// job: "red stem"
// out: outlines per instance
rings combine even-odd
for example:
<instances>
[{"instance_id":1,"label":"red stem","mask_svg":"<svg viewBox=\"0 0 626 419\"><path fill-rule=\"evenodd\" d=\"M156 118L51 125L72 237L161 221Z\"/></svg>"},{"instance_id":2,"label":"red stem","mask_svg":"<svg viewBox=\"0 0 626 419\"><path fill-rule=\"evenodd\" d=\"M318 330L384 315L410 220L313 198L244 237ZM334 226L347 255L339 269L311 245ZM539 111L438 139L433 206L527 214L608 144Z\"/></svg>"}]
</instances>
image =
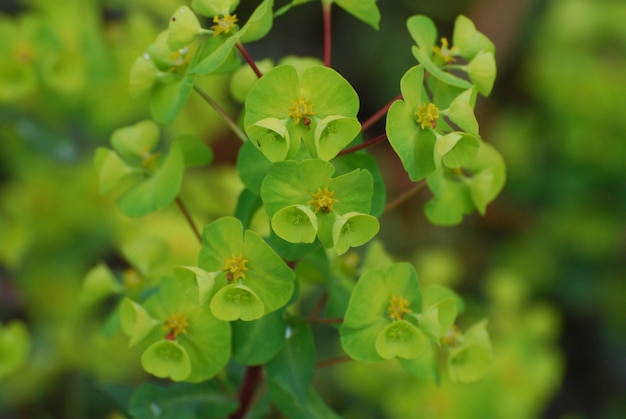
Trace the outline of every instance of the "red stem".
<instances>
[{"instance_id":1,"label":"red stem","mask_svg":"<svg viewBox=\"0 0 626 419\"><path fill-rule=\"evenodd\" d=\"M236 43L236 47L250 66L258 78L262 78L262 74L255 62L249 54L241 42Z\"/></svg>"},{"instance_id":2,"label":"red stem","mask_svg":"<svg viewBox=\"0 0 626 419\"><path fill-rule=\"evenodd\" d=\"M340 156L361 150L362 149L375 145L388 139L386 134L381 134L381 135L370 140L364 142L355 146L345 149L338 153L338 156Z\"/></svg>"},{"instance_id":3,"label":"red stem","mask_svg":"<svg viewBox=\"0 0 626 419\"><path fill-rule=\"evenodd\" d=\"M256 389L261 381L262 370L262 366L248 366L245 373L244 379L240 388L238 396L240 403L238 410L231 415L229 419L243 419L250 408L252 404L251 402Z\"/></svg>"},{"instance_id":4,"label":"red stem","mask_svg":"<svg viewBox=\"0 0 626 419\"><path fill-rule=\"evenodd\" d=\"M331 67L331 7L332 3L322 0L323 10L324 34L324 53L323 60L326 67Z\"/></svg>"},{"instance_id":5,"label":"red stem","mask_svg":"<svg viewBox=\"0 0 626 419\"><path fill-rule=\"evenodd\" d=\"M378 111L363 123L361 127L361 132L363 132L369 128L386 114L391 105L397 100L402 99L402 95L400 94L395 97Z\"/></svg>"}]
</instances>

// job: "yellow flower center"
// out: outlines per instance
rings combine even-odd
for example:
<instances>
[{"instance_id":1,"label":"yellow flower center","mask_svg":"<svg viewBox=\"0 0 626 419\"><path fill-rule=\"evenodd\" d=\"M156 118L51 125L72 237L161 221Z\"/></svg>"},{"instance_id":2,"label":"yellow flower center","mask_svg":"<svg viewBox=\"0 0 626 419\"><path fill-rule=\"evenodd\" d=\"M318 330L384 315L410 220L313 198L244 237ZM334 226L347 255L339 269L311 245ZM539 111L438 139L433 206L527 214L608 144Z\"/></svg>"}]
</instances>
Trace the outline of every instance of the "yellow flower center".
<instances>
[{"instance_id":1,"label":"yellow flower center","mask_svg":"<svg viewBox=\"0 0 626 419\"><path fill-rule=\"evenodd\" d=\"M165 324L162 329L168 332L166 339L175 340L179 334L187 334L188 321L186 316L181 313L173 313L165 320Z\"/></svg>"},{"instance_id":2,"label":"yellow flower center","mask_svg":"<svg viewBox=\"0 0 626 419\"><path fill-rule=\"evenodd\" d=\"M246 277L245 273L248 269L245 264L248 263L248 260L243 258L242 254L240 252L239 256L232 255L230 259L225 259L225 264L221 269L227 272L227 277L229 281L233 280L236 281L240 278L242 279Z\"/></svg>"},{"instance_id":3,"label":"yellow flower center","mask_svg":"<svg viewBox=\"0 0 626 419\"><path fill-rule=\"evenodd\" d=\"M335 193L334 191L329 191L327 186L323 191L318 187L317 193L310 193L313 199L308 202L308 204L313 206L316 213L320 211L327 213L333 210L333 205L339 201L333 197Z\"/></svg>"},{"instance_id":4,"label":"yellow flower center","mask_svg":"<svg viewBox=\"0 0 626 419\"><path fill-rule=\"evenodd\" d=\"M216 23L210 28L214 31L213 36L218 36L223 33L229 33L235 24L238 20L236 14L232 15L227 14L222 17L214 16L213 19L213 23Z\"/></svg>"},{"instance_id":5,"label":"yellow flower center","mask_svg":"<svg viewBox=\"0 0 626 419\"><path fill-rule=\"evenodd\" d=\"M309 104L309 99L303 99L300 97L297 101L293 101L293 105L288 108L289 114L294 120L294 124L298 124L301 120L306 121L310 121L308 117L315 115L315 113L313 110L314 104Z\"/></svg>"},{"instance_id":6,"label":"yellow flower center","mask_svg":"<svg viewBox=\"0 0 626 419\"><path fill-rule=\"evenodd\" d=\"M449 48L448 40L444 37L445 38L441 38L441 47L437 46L433 46L432 49L435 54L441 58L448 64L456 60L455 55L459 54L458 48L456 47Z\"/></svg>"},{"instance_id":7,"label":"yellow flower center","mask_svg":"<svg viewBox=\"0 0 626 419\"><path fill-rule=\"evenodd\" d=\"M456 326L457 325L452 325L452 326L441 340L442 343L448 346L454 346L459 342L462 337L462 333L460 331Z\"/></svg>"},{"instance_id":8,"label":"yellow flower center","mask_svg":"<svg viewBox=\"0 0 626 419\"><path fill-rule=\"evenodd\" d=\"M426 126L430 126L434 129L436 126L436 120L440 116L438 107L432 103L421 105L418 110L415 114L417 117L418 121L421 125L422 129L426 128Z\"/></svg>"},{"instance_id":9,"label":"yellow flower center","mask_svg":"<svg viewBox=\"0 0 626 419\"><path fill-rule=\"evenodd\" d=\"M392 295L389 301L389 305L388 309L389 317L393 320L402 320L405 314L412 312L409 307L409 301L402 297L397 297L394 295Z\"/></svg>"}]
</instances>

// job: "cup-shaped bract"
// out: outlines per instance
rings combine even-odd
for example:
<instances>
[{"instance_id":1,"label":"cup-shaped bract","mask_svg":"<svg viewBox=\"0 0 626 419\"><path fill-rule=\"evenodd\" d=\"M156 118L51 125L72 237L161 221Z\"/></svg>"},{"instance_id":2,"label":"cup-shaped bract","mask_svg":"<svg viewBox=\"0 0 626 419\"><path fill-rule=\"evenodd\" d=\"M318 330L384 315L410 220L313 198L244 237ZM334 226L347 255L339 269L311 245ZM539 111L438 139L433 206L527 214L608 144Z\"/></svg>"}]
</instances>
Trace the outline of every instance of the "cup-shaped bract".
<instances>
[{"instance_id":1,"label":"cup-shaped bract","mask_svg":"<svg viewBox=\"0 0 626 419\"><path fill-rule=\"evenodd\" d=\"M448 370L451 380L456 382L469 383L473 382L483 377L490 367L492 363L492 345L487 330L487 321L485 320L478 323L468 330L463 336L459 344L450 349L448 356Z\"/></svg>"},{"instance_id":2,"label":"cup-shaped bract","mask_svg":"<svg viewBox=\"0 0 626 419\"><path fill-rule=\"evenodd\" d=\"M492 52L488 52L484 51L477 54L468 64L467 69L469 77L473 84L475 84L478 91L480 93L484 96L488 96L490 94L494 84L496 76L496 65L495 58Z\"/></svg>"},{"instance_id":3,"label":"cup-shaped bract","mask_svg":"<svg viewBox=\"0 0 626 419\"><path fill-rule=\"evenodd\" d=\"M455 21L453 36L453 44L458 48L459 54L466 59L470 60L476 56L479 52L483 51L495 53L495 47L492 41L490 40L483 34L477 30L473 22L465 16L459 15Z\"/></svg>"},{"instance_id":4,"label":"cup-shaped bract","mask_svg":"<svg viewBox=\"0 0 626 419\"><path fill-rule=\"evenodd\" d=\"M236 8L239 3L239 0L192 0L191 7L199 14L207 17L220 16L228 14L232 12Z\"/></svg>"},{"instance_id":5,"label":"cup-shaped bract","mask_svg":"<svg viewBox=\"0 0 626 419\"><path fill-rule=\"evenodd\" d=\"M443 286L435 284L431 284L423 289L423 312L418 316L421 329L434 341L438 341L446 335L452 327L459 311L457 302L457 298L453 291Z\"/></svg>"},{"instance_id":6,"label":"cup-shaped bract","mask_svg":"<svg viewBox=\"0 0 626 419\"><path fill-rule=\"evenodd\" d=\"M120 315L124 332L131 337L131 344L139 344L143 351L141 360L145 370L162 378L170 378L176 381L198 382L207 380L216 374L224 367L230 356L231 332L229 324L215 318L207 304L199 304L200 288L193 275L188 275L182 270L176 270L173 277L164 277L158 290L141 305L129 299L125 299L120 307Z\"/></svg>"},{"instance_id":7,"label":"cup-shaped bract","mask_svg":"<svg viewBox=\"0 0 626 419\"><path fill-rule=\"evenodd\" d=\"M427 349L427 339L416 323L414 314L422 311L422 297L415 269L409 263L397 263L385 268L378 268L365 271L353 290L340 332L342 346L348 355L357 360L364 361L378 361L394 357L415 358Z\"/></svg>"},{"instance_id":8,"label":"cup-shaped bract","mask_svg":"<svg viewBox=\"0 0 626 419\"><path fill-rule=\"evenodd\" d=\"M336 156L340 150L352 141L360 131L360 125L356 117L359 107L358 96L350 84L335 70L321 66L316 66L305 69L300 75L292 65L279 65L268 72L251 88L245 103L246 112L244 126L254 145L272 161L279 161L292 158L298 151L303 140L311 156L329 160ZM279 130L273 127L268 128L264 122L268 120L277 121L286 128L286 133L281 136ZM269 136L263 134L263 129L271 131Z\"/></svg>"},{"instance_id":9,"label":"cup-shaped bract","mask_svg":"<svg viewBox=\"0 0 626 419\"><path fill-rule=\"evenodd\" d=\"M215 281L215 293L210 302L210 309L217 318L230 321L238 319L247 320L254 320L287 304L294 290L295 274L269 245L254 231L244 229L242 223L234 217L223 217L206 226L203 232L203 242L198 265L207 272L216 272Z\"/></svg>"},{"instance_id":10,"label":"cup-shaped bract","mask_svg":"<svg viewBox=\"0 0 626 419\"><path fill-rule=\"evenodd\" d=\"M335 168L331 163L317 159L308 159L300 162L290 161L273 163L261 185L261 197L271 222L272 228L279 237L292 243L311 243L316 235L327 249L334 247L339 254L345 253L350 246L359 246L370 240L378 231L378 220L370 214L373 189L373 178L367 170L359 169L332 178Z\"/></svg>"},{"instance_id":11,"label":"cup-shaped bract","mask_svg":"<svg viewBox=\"0 0 626 419\"><path fill-rule=\"evenodd\" d=\"M169 23L169 28L167 42L170 49L174 51L183 48L192 42L202 31L201 25L193 11L188 6L181 6L176 10Z\"/></svg>"}]
</instances>

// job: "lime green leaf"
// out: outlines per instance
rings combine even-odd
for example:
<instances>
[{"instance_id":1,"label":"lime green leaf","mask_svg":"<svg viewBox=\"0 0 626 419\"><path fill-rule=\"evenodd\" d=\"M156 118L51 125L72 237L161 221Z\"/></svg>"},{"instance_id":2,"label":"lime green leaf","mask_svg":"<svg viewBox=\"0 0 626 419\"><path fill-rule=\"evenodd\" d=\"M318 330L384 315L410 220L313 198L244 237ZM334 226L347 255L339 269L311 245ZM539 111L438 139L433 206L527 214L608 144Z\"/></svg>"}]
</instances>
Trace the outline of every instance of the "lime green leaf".
<instances>
[{"instance_id":1,"label":"lime green leaf","mask_svg":"<svg viewBox=\"0 0 626 419\"><path fill-rule=\"evenodd\" d=\"M426 332L433 340L437 342L446 335L454 323L457 313L457 307L455 299L451 297L448 297L430 305L426 306L425 310L419 317L419 322L420 328Z\"/></svg>"},{"instance_id":2,"label":"lime green leaf","mask_svg":"<svg viewBox=\"0 0 626 419\"><path fill-rule=\"evenodd\" d=\"M79 296L80 300L84 304L93 304L113 294L118 294L123 292L123 287L116 279L114 275L104 263L99 263L87 273L83 282Z\"/></svg>"},{"instance_id":3,"label":"lime green leaf","mask_svg":"<svg viewBox=\"0 0 626 419\"><path fill-rule=\"evenodd\" d=\"M376 349L376 342L380 332L392 323L388 310L393 297L405 299L408 303L407 309L413 313L421 313L421 294L417 277L414 269L409 263L396 263L384 269L373 269L365 271L355 286L340 332L342 346L348 355L355 359L363 361L379 361L383 358ZM382 353L389 354L388 350Z\"/></svg>"},{"instance_id":4,"label":"lime green leaf","mask_svg":"<svg viewBox=\"0 0 626 419\"><path fill-rule=\"evenodd\" d=\"M399 361L400 365L408 372L415 377L425 379L432 379L438 386L440 382L440 375L437 366L437 352L433 344L427 344L424 352L416 358L410 359L404 359L400 358Z\"/></svg>"},{"instance_id":5,"label":"lime green leaf","mask_svg":"<svg viewBox=\"0 0 626 419\"><path fill-rule=\"evenodd\" d=\"M125 259L144 276L150 275L157 266L162 263L167 256L169 251L167 244L163 241L158 239L144 238L140 238L130 242L123 243L120 250Z\"/></svg>"},{"instance_id":6,"label":"lime green leaf","mask_svg":"<svg viewBox=\"0 0 626 419\"><path fill-rule=\"evenodd\" d=\"M176 138L175 141L181 149L184 157L185 167L205 166L211 163L213 159L213 152L208 146L197 137L193 135L181 135Z\"/></svg>"},{"instance_id":7,"label":"lime green leaf","mask_svg":"<svg viewBox=\"0 0 626 419\"><path fill-rule=\"evenodd\" d=\"M227 62L227 60L231 54L239 38L236 34L225 38L218 37L218 38L213 37L203 52L197 63L191 65L186 74L193 75L195 74L204 75L214 72Z\"/></svg>"},{"instance_id":8,"label":"lime green leaf","mask_svg":"<svg viewBox=\"0 0 626 419\"><path fill-rule=\"evenodd\" d=\"M170 20L169 25L168 39L167 37L168 47L173 51L178 50L190 44L202 30L200 23L191 9L185 5L177 9Z\"/></svg>"},{"instance_id":9,"label":"lime green leaf","mask_svg":"<svg viewBox=\"0 0 626 419\"><path fill-rule=\"evenodd\" d=\"M264 0L254 11L245 25L241 28L240 35L240 42L250 42L258 40L264 37L271 29L273 22L273 13L272 15L273 0Z\"/></svg>"},{"instance_id":10,"label":"lime green leaf","mask_svg":"<svg viewBox=\"0 0 626 419\"><path fill-rule=\"evenodd\" d=\"M308 207L301 205L295 205L283 208L275 213L271 220L272 227L278 236L287 241L293 243L312 243L315 239L317 231L317 219L314 212Z\"/></svg>"},{"instance_id":11,"label":"lime green leaf","mask_svg":"<svg viewBox=\"0 0 626 419\"><path fill-rule=\"evenodd\" d=\"M4 378L14 373L24 365L30 354L31 342L30 336L26 327L21 321L14 320L0 326L0 381Z\"/></svg>"},{"instance_id":12,"label":"lime green leaf","mask_svg":"<svg viewBox=\"0 0 626 419\"><path fill-rule=\"evenodd\" d=\"M199 14L203 16L209 17L220 16L231 13L236 8L239 3L239 0L192 0L191 7Z\"/></svg>"},{"instance_id":13,"label":"lime green leaf","mask_svg":"<svg viewBox=\"0 0 626 419\"><path fill-rule=\"evenodd\" d=\"M473 104L475 101L475 89L469 89L464 92L455 98L450 105L447 111L447 114L451 121L464 131L465 131L471 134L478 135L479 130L478 123L475 117L473 109Z\"/></svg>"},{"instance_id":14,"label":"lime green leaf","mask_svg":"<svg viewBox=\"0 0 626 419\"><path fill-rule=\"evenodd\" d=\"M234 215L242 222L244 228L248 228L252 218L258 209L262 207L262 202L259 195L246 188L245 187L239 195L237 204Z\"/></svg>"},{"instance_id":15,"label":"lime green leaf","mask_svg":"<svg viewBox=\"0 0 626 419\"><path fill-rule=\"evenodd\" d=\"M176 117L192 91L195 81L195 76L189 75L177 81L169 83L160 83L154 86L150 101L150 109L152 117L157 121L163 124L167 124L173 121Z\"/></svg>"},{"instance_id":16,"label":"lime green leaf","mask_svg":"<svg viewBox=\"0 0 626 419\"><path fill-rule=\"evenodd\" d=\"M470 62L467 66L467 69L470 80L475 84L478 92L484 96L488 96L491 92L496 76L496 64L494 55L490 52L480 52Z\"/></svg>"},{"instance_id":17,"label":"lime green leaf","mask_svg":"<svg viewBox=\"0 0 626 419\"><path fill-rule=\"evenodd\" d=\"M115 130L111 136L110 141L113 148L117 153L130 163L138 163L142 161L144 155L154 149L159 139L159 127L153 120L144 120L132 125Z\"/></svg>"},{"instance_id":18,"label":"lime green leaf","mask_svg":"<svg viewBox=\"0 0 626 419\"><path fill-rule=\"evenodd\" d=\"M173 340L161 340L154 343L145 350L141 357L142 366L147 372L160 378L170 378L175 381L181 381L188 377L191 372L191 363L188 355L184 348Z\"/></svg>"},{"instance_id":19,"label":"lime green leaf","mask_svg":"<svg viewBox=\"0 0 626 419\"><path fill-rule=\"evenodd\" d=\"M349 13L377 30L379 29L380 13L375 0L334 0L334 2Z\"/></svg>"},{"instance_id":20,"label":"lime green leaf","mask_svg":"<svg viewBox=\"0 0 626 419\"><path fill-rule=\"evenodd\" d=\"M299 145L299 142L292 142L288 130L282 121L276 118L267 118L258 121L248 126L246 130L252 144L256 146L271 162L281 161L293 157L298 149L294 147Z\"/></svg>"},{"instance_id":21,"label":"lime green leaf","mask_svg":"<svg viewBox=\"0 0 626 419\"><path fill-rule=\"evenodd\" d=\"M367 214L363 214L355 212L350 212L336 218L333 228L333 238L334 248L338 255L342 255L351 247L357 247L366 243L370 240L378 233L380 226L377 218Z\"/></svg>"},{"instance_id":22,"label":"lime green leaf","mask_svg":"<svg viewBox=\"0 0 626 419\"><path fill-rule=\"evenodd\" d=\"M326 419L341 419L326 403L312 385L308 387L305 400L301 402L291 389L271 378L268 378L268 384L272 402L275 404L282 414L289 418Z\"/></svg>"},{"instance_id":23,"label":"lime green leaf","mask_svg":"<svg viewBox=\"0 0 626 419\"><path fill-rule=\"evenodd\" d=\"M308 387L313 375L314 367L314 344L313 335L309 325L303 322L289 322L286 327L284 345L278 354L267 364L266 369L269 378L275 381L294 395L298 401L302 403L306 401Z\"/></svg>"},{"instance_id":24,"label":"lime green leaf","mask_svg":"<svg viewBox=\"0 0 626 419\"><path fill-rule=\"evenodd\" d=\"M120 197L118 201L118 206L122 212L131 217L139 217L163 208L170 204L177 196L181 186L184 167L184 158L179 146L175 142L171 147L169 153L162 164L157 170L155 174L146 180L134 186Z\"/></svg>"},{"instance_id":25,"label":"lime green leaf","mask_svg":"<svg viewBox=\"0 0 626 419\"><path fill-rule=\"evenodd\" d=\"M317 125L314 136L315 142L314 150L317 152L317 157L323 160L331 160L360 133L361 127L359 121L355 118L349 118L336 115L332 115L320 120Z\"/></svg>"},{"instance_id":26,"label":"lime green leaf","mask_svg":"<svg viewBox=\"0 0 626 419\"><path fill-rule=\"evenodd\" d=\"M332 160L333 165L335 166L337 175L342 175L360 168L364 169L372 175L373 181L373 192L370 213L375 216L380 216L383 212L386 201L386 186L377 160L370 154L363 152L357 152L341 156Z\"/></svg>"},{"instance_id":27,"label":"lime green leaf","mask_svg":"<svg viewBox=\"0 0 626 419\"><path fill-rule=\"evenodd\" d=\"M421 49L414 46L412 48L412 52L414 56L425 68L431 75L448 84L457 87L464 89L468 89L472 87L471 83L442 69L432 62L431 57Z\"/></svg>"},{"instance_id":28,"label":"lime green leaf","mask_svg":"<svg viewBox=\"0 0 626 419\"><path fill-rule=\"evenodd\" d=\"M165 386L149 383L143 383L133 394L129 404L128 411L134 419L195 419L199 417L214 418L225 418L237 409L237 403L227 396L217 384L211 381L196 384L180 383Z\"/></svg>"},{"instance_id":29,"label":"lime green leaf","mask_svg":"<svg viewBox=\"0 0 626 419\"><path fill-rule=\"evenodd\" d=\"M132 184L140 181L143 176L141 171L129 165L120 158L118 154L106 148L99 147L96 150L94 158L94 164L98 173L99 187L99 193L104 194L110 192L122 184Z\"/></svg>"},{"instance_id":30,"label":"lime green leaf","mask_svg":"<svg viewBox=\"0 0 626 419\"><path fill-rule=\"evenodd\" d=\"M479 213L484 214L486 210L486 206L496 197L503 187L505 182L505 164L499 153L489 144L483 142L474 160L465 168L473 174L469 181L471 198Z\"/></svg>"},{"instance_id":31,"label":"lime green leaf","mask_svg":"<svg viewBox=\"0 0 626 419\"><path fill-rule=\"evenodd\" d=\"M281 16L293 7L299 5L307 3L312 1L314 0L292 0L291 2L283 6L276 11L275 10L274 17L276 17Z\"/></svg>"},{"instance_id":32,"label":"lime green leaf","mask_svg":"<svg viewBox=\"0 0 626 419\"><path fill-rule=\"evenodd\" d=\"M407 28L412 38L416 41L418 48L424 51L432 51L432 48L437 41L437 29L433 21L429 17L422 15L417 15L410 17L407 21Z\"/></svg>"},{"instance_id":33,"label":"lime green leaf","mask_svg":"<svg viewBox=\"0 0 626 419\"><path fill-rule=\"evenodd\" d=\"M469 383L473 382L483 377L491 365L492 361L492 349L490 340L486 329L487 321L482 321L471 328L463 337L463 343L459 346L452 349L449 354L448 359L448 369L451 379L456 382Z\"/></svg>"},{"instance_id":34,"label":"lime green leaf","mask_svg":"<svg viewBox=\"0 0 626 419\"><path fill-rule=\"evenodd\" d=\"M461 132L453 132L442 136L438 136L435 145L435 155L438 161L440 158L444 165L449 168L457 168L469 164L476 155L480 146L480 139L474 135Z\"/></svg>"},{"instance_id":35,"label":"lime green leaf","mask_svg":"<svg viewBox=\"0 0 626 419\"><path fill-rule=\"evenodd\" d=\"M232 97L239 103L244 103L247 95L254 84L257 81L258 77L249 65L242 65L232 76L230 82L230 92ZM264 74L274 67L272 60L267 59L256 62L257 67L262 74Z\"/></svg>"},{"instance_id":36,"label":"lime green leaf","mask_svg":"<svg viewBox=\"0 0 626 419\"><path fill-rule=\"evenodd\" d=\"M185 277L192 278L196 282L198 290L198 304L205 304L208 300L214 293L215 278L218 272L208 272L200 268L191 266L182 266L175 268L174 273L177 278Z\"/></svg>"},{"instance_id":37,"label":"lime green leaf","mask_svg":"<svg viewBox=\"0 0 626 419\"><path fill-rule=\"evenodd\" d=\"M133 346L142 340L162 322L150 316L150 314L140 305L128 298L125 298L119 306L122 329L126 335L130 337L130 341L129 346Z\"/></svg>"},{"instance_id":38,"label":"lime green leaf","mask_svg":"<svg viewBox=\"0 0 626 419\"><path fill-rule=\"evenodd\" d=\"M256 294L248 286L237 284L230 284L220 289L211 300L210 306L213 314L216 318L226 321L232 321L240 319L246 321L258 319L264 315L264 305Z\"/></svg>"},{"instance_id":39,"label":"lime green leaf","mask_svg":"<svg viewBox=\"0 0 626 419\"><path fill-rule=\"evenodd\" d=\"M278 310L259 319L251 321L237 321L232 323L232 335L233 358L243 365L261 365L266 363L274 357L282 347L285 341L285 333L286 327L283 310Z\"/></svg>"},{"instance_id":40,"label":"lime green leaf","mask_svg":"<svg viewBox=\"0 0 626 419\"><path fill-rule=\"evenodd\" d=\"M151 90L161 75L160 71L154 62L147 53L136 58L131 68L129 78L129 93L132 98L137 98Z\"/></svg>"},{"instance_id":41,"label":"lime green leaf","mask_svg":"<svg viewBox=\"0 0 626 419\"><path fill-rule=\"evenodd\" d=\"M440 170L428 176L427 183L434 196L431 200L427 202L424 208L425 213L430 222L439 225L454 225L460 223L464 214L471 212L474 206L465 184L456 180L456 175Z\"/></svg>"},{"instance_id":42,"label":"lime green leaf","mask_svg":"<svg viewBox=\"0 0 626 419\"><path fill-rule=\"evenodd\" d=\"M320 243L317 240L312 243L292 243L283 239L276 234L274 230L271 230L269 240L269 242L273 249L286 261L296 261L304 257L316 249L320 247Z\"/></svg>"},{"instance_id":43,"label":"lime green leaf","mask_svg":"<svg viewBox=\"0 0 626 419\"><path fill-rule=\"evenodd\" d=\"M483 51L490 52L495 54L495 46L485 35L476 30L474 23L470 19L460 14L455 21L453 36L453 44L458 48L461 55L466 59L470 60L476 56L479 52Z\"/></svg>"},{"instance_id":44,"label":"lime green leaf","mask_svg":"<svg viewBox=\"0 0 626 419\"><path fill-rule=\"evenodd\" d=\"M237 159L237 170L245 186L252 192L258 195L260 194L261 184L267 173L272 162L266 158L258 148L253 145L251 141L246 141L241 147Z\"/></svg>"},{"instance_id":45,"label":"lime green leaf","mask_svg":"<svg viewBox=\"0 0 626 419\"><path fill-rule=\"evenodd\" d=\"M385 359L396 357L408 359L416 358L424 352L428 345L428 341L422 332L417 327L404 320L391 322L379 332L376 338L375 344L376 350L381 357Z\"/></svg>"}]
</instances>

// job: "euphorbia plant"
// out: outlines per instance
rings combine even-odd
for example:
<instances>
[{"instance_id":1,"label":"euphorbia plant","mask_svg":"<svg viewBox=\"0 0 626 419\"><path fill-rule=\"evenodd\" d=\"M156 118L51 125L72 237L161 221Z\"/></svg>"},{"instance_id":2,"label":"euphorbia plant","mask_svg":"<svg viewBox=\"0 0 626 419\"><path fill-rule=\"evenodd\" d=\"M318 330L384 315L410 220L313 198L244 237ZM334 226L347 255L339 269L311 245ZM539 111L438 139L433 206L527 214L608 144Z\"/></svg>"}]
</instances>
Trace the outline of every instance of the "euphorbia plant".
<instances>
[{"instance_id":1,"label":"euphorbia plant","mask_svg":"<svg viewBox=\"0 0 626 419\"><path fill-rule=\"evenodd\" d=\"M394 261L379 245L370 245L379 232L379 215L399 204L398 198L387 204L383 175L366 148L388 139L414 184L401 200L429 186L434 196L425 206L426 216L435 224L454 225L475 208L482 214L504 184L504 164L496 150L481 139L474 110L477 94L489 95L495 78L494 46L465 16L457 18L451 44L445 37L439 40L432 20L419 14L408 19L407 28L416 45L411 50L417 61L401 78L398 98L363 124L357 118L360 97L345 78L330 66L330 14L334 1L322 0L325 30L323 61L288 56L275 66L269 60L257 65L243 44L264 37L271 29L273 18L306 1L296 0L273 12L273 0L263 1L240 27L236 0L196 0L175 10L168 27L134 64L130 80L132 95L150 94L152 116L159 123L171 122L194 89L222 116L237 138L232 144L239 149L237 169L244 186L234 216L220 217L199 230L178 193L186 167L211 163L212 152L196 138L182 135L160 149L157 123L148 120L116 131L110 140L114 151L100 147L95 158L102 193L124 186L118 207L128 216L142 216L176 201L201 243L196 266L175 267L170 275L131 294L115 284L114 275L102 266L90 274L85 290L100 299L108 293L125 294L119 309L120 327L142 351L141 364L153 376L194 383L226 380L225 386L202 385L202 390L216 395L214 399L198 401L196 415L210 410L212 417L243 417L251 409L267 409L268 402L253 406L254 394L261 380L267 380L269 392L263 395L288 417L326 417L333 415L312 386L316 343L311 330L311 323L337 324L341 350L323 366L348 361L385 362L396 358L408 373L420 378L469 382L479 379L489 367L491 348L484 320L463 333L454 325L464 306L461 297L442 285L421 286L412 264ZM239 124L195 82L216 73L234 73L231 89L244 106ZM174 384L168 392L143 385L131 399L129 410L137 417L145 417L146 403L175 406L186 391ZM375 1L341 1L335 3L376 29L380 17ZM364 142L362 133L387 114L385 133ZM302 309L311 286L321 288L322 297L309 313ZM267 216L267 228L256 231L252 219L259 210ZM363 263L357 262L361 247L367 250ZM352 266L338 274L336 266ZM204 28L202 16L214 25Z\"/></svg>"}]
</instances>

